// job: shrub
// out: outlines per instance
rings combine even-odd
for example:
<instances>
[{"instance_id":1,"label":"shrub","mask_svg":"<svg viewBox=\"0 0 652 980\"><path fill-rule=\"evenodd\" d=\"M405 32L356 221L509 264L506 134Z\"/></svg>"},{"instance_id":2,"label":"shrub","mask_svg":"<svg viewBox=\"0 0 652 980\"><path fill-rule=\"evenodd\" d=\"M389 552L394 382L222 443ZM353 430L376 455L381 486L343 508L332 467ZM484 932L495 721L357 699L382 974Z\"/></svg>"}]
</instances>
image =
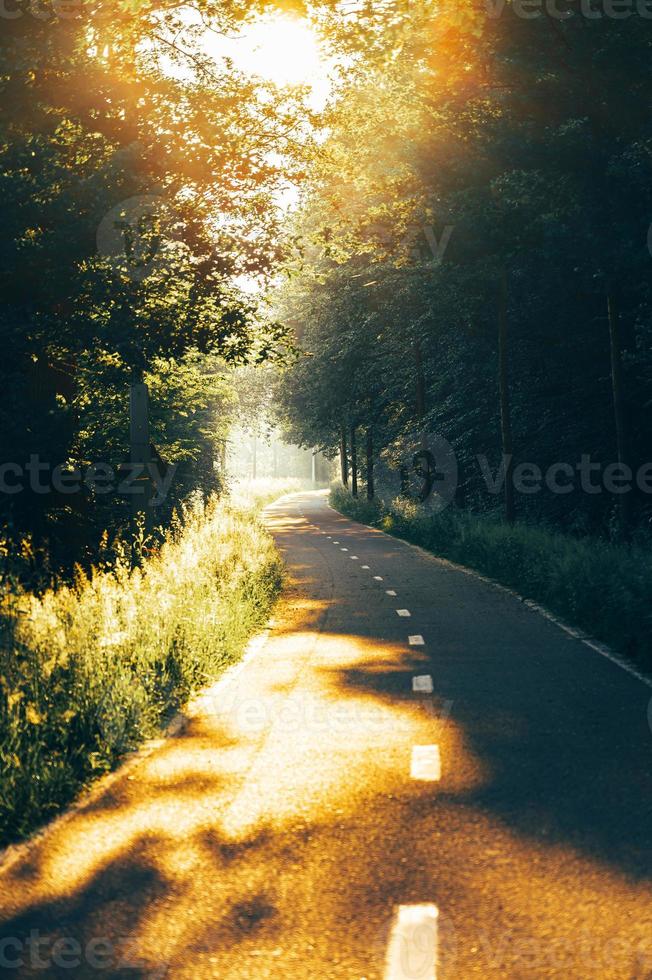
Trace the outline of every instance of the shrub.
<instances>
[{"instance_id":1,"label":"shrub","mask_svg":"<svg viewBox=\"0 0 652 980\"><path fill-rule=\"evenodd\" d=\"M240 656L249 637L266 619L280 587L282 566L272 540L256 517L261 505L297 485L268 481L219 501L215 499L186 508L158 551L148 557L140 568L133 569L125 553L109 571L78 572L74 582L34 596L6 580L0 606L0 836L2 843L23 836L73 798L78 789L95 776L112 768L125 752L156 732L173 710Z\"/></svg>"}]
</instances>

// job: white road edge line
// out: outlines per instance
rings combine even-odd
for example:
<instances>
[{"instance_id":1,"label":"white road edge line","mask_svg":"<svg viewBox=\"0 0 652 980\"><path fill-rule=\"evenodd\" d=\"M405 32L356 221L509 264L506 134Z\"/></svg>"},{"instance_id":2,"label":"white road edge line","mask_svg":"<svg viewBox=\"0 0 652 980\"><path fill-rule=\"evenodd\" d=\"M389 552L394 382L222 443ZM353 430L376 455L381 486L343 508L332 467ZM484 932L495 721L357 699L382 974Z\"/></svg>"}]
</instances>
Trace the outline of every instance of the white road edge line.
<instances>
[{"instance_id":1,"label":"white road edge line","mask_svg":"<svg viewBox=\"0 0 652 980\"><path fill-rule=\"evenodd\" d=\"M397 543L418 553L427 560L443 567L449 568L489 585L498 590L517 599L527 607L538 613L561 630L602 656L652 690L652 678L646 676L608 646L597 640L568 625L547 610L531 600L527 599L516 591L468 567L436 555L419 546L396 537ZM385 532L359 522L351 522L355 530L361 527L368 532L386 537L393 537ZM326 500L326 507L339 516L339 512Z\"/></svg>"},{"instance_id":2,"label":"white road edge line","mask_svg":"<svg viewBox=\"0 0 652 980\"><path fill-rule=\"evenodd\" d=\"M419 546L397 538L398 543L421 554L425 559L437 564L441 567L447 567L480 581L517 599L567 634L626 672L647 687L652 689L652 678L645 676L611 648L592 637L586 635L565 623L547 610L513 590L472 569L436 555ZM370 532L387 537L392 537L385 532L360 522L349 522L349 527L353 523L353 528L357 530L361 527ZM326 500L326 507L339 517L340 513Z\"/></svg>"},{"instance_id":3,"label":"white road edge line","mask_svg":"<svg viewBox=\"0 0 652 980\"><path fill-rule=\"evenodd\" d=\"M434 689L433 680L431 675L415 675L412 679L412 690L416 693L433 693Z\"/></svg>"},{"instance_id":4,"label":"white road edge line","mask_svg":"<svg viewBox=\"0 0 652 980\"><path fill-rule=\"evenodd\" d=\"M487 579L486 581L508 592L521 600L525 606L534 611L569 635L625 671L648 687L652 689L652 679L648 678L607 646L558 619L543 607L528 599L523 599L516 593L509 590L499 584Z\"/></svg>"},{"instance_id":5,"label":"white road edge line","mask_svg":"<svg viewBox=\"0 0 652 980\"><path fill-rule=\"evenodd\" d=\"M439 910L435 904L423 904L419 905L401 905L395 908L387 952L384 980L413 980L417 977L421 980L437 980L437 959Z\"/></svg>"},{"instance_id":6,"label":"white road edge line","mask_svg":"<svg viewBox=\"0 0 652 980\"><path fill-rule=\"evenodd\" d=\"M416 780L438 782L441 778L441 759L439 745L434 744L430 745L413 745L411 758L410 773L411 778Z\"/></svg>"},{"instance_id":7,"label":"white road edge line","mask_svg":"<svg viewBox=\"0 0 652 980\"><path fill-rule=\"evenodd\" d=\"M417 634L415 635L408 635L408 642L410 646L422 646L426 644L422 635Z\"/></svg>"}]
</instances>

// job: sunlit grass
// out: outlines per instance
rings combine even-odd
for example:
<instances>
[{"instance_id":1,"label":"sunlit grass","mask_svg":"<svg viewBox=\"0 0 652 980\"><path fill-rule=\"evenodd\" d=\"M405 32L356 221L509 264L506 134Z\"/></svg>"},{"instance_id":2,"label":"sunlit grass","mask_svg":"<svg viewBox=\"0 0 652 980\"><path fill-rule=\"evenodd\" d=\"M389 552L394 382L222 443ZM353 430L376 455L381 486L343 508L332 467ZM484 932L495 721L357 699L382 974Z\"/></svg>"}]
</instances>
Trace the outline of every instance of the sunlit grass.
<instances>
[{"instance_id":1,"label":"sunlit grass","mask_svg":"<svg viewBox=\"0 0 652 980\"><path fill-rule=\"evenodd\" d=\"M231 491L231 500L232 506L238 509L249 509L253 508L260 509L275 500L282 494L312 489L310 481L293 478L280 479L264 477L253 479L243 479L235 483Z\"/></svg>"},{"instance_id":2,"label":"sunlit grass","mask_svg":"<svg viewBox=\"0 0 652 980\"><path fill-rule=\"evenodd\" d=\"M133 569L126 556L110 571L94 571L89 577L80 573L74 584L51 589L38 597L16 588L5 589L0 616L0 842L23 836L71 799L88 779L113 767L122 754L156 732L177 705L239 657L249 637L266 619L280 587L282 569L278 554L257 516L261 506L285 492L299 489L299 481L258 481L236 489L229 498L196 504L184 512L158 551L148 557L140 568Z\"/></svg>"}]
</instances>

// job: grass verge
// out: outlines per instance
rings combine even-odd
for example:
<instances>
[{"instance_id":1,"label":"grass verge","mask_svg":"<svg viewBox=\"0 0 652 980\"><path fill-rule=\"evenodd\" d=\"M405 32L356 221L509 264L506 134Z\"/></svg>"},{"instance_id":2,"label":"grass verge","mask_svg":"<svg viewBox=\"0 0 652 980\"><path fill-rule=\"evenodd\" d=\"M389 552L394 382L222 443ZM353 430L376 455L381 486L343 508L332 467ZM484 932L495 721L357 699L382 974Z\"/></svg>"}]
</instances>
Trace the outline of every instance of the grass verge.
<instances>
[{"instance_id":1,"label":"grass verge","mask_svg":"<svg viewBox=\"0 0 652 980\"><path fill-rule=\"evenodd\" d=\"M271 539L257 517L262 506L286 492L300 488L298 481L262 481L237 488L229 497L186 508L160 548L135 570L124 556L110 571L95 570L88 576L79 573L75 582L35 596L5 582L0 602L0 845L23 838L73 799L83 785L115 766L121 755L156 733L177 706L240 657L249 638L266 620L282 584L282 565Z\"/></svg>"},{"instance_id":2,"label":"grass verge","mask_svg":"<svg viewBox=\"0 0 652 980\"><path fill-rule=\"evenodd\" d=\"M642 671L652 671L652 554L642 546L618 545L592 538L580 539L521 524L510 525L449 507L438 515L428 514L411 502L396 500L386 504L354 498L340 486L331 489L330 502L341 513L423 547L437 555L473 569L535 601L568 623L589 633L624 655Z\"/></svg>"}]
</instances>

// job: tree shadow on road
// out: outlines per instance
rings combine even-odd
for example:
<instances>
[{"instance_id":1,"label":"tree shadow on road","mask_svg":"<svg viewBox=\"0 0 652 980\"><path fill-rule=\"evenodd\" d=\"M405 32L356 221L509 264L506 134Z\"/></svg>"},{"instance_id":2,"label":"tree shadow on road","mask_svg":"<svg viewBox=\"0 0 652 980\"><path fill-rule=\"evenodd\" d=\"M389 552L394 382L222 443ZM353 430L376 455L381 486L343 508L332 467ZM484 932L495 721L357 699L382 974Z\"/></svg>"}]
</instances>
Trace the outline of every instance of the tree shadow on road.
<instances>
[{"instance_id":1,"label":"tree shadow on road","mask_svg":"<svg viewBox=\"0 0 652 980\"><path fill-rule=\"evenodd\" d=\"M377 636L351 636L336 630L332 616L325 634L323 609L317 604L297 609L291 631L301 684L289 680L283 658L269 658L263 687L255 693L268 705L265 733L243 727L235 706L226 715L203 716L37 841L27 856L0 874L4 920L0 935L14 942L3 953L25 964L11 969L11 977L219 978L380 978L393 906L435 900L442 910L441 977L612 977L630 980L652 965L649 832L652 786L639 746L637 722L618 709L609 717L591 710L590 693L576 692L571 740L559 706L542 695L514 704L513 689L487 688L490 667L476 672L463 697L451 700L451 680L443 666L432 672L438 682L432 699L408 694L411 675L428 669L425 656ZM441 746L444 774L441 784L419 784L409 779L409 746L434 742ZM67 938L81 949L77 967L54 961L56 941ZM321 649L337 652L309 664L305 645L319 623ZM49 966L34 966L26 943L36 933ZM560 921L573 922L574 943L558 930ZM621 766L605 755L607 745L618 744Z\"/></svg>"}]
</instances>

